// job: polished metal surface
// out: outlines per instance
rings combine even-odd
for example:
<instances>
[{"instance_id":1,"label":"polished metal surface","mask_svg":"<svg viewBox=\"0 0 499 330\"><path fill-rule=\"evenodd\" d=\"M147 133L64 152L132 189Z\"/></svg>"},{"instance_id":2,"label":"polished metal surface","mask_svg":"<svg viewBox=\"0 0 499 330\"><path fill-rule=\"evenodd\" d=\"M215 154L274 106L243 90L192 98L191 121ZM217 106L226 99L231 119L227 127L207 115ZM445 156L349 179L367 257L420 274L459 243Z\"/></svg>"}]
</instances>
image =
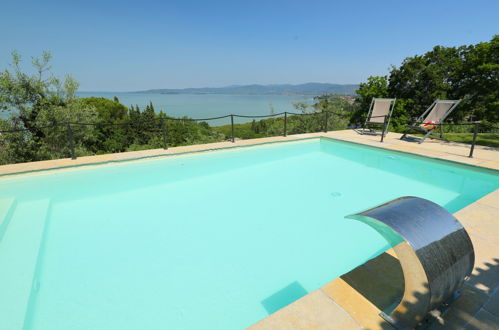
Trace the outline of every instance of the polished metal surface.
<instances>
[{"instance_id":1,"label":"polished metal surface","mask_svg":"<svg viewBox=\"0 0 499 330\"><path fill-rule=\"evenodd\" d=\"M348 217L366 223L380 233L392 246L401 264L404 277L405 288L403 298L394 309L383 314L385 318L397 328L402 329L411 329L424 319L428 312L438 307L451 299L466 277L470 275L474 264L474 250L470 239L466 231L456 218L442 207L428 200L416 197L403 197Z\"/></svg>"}]
</instances>

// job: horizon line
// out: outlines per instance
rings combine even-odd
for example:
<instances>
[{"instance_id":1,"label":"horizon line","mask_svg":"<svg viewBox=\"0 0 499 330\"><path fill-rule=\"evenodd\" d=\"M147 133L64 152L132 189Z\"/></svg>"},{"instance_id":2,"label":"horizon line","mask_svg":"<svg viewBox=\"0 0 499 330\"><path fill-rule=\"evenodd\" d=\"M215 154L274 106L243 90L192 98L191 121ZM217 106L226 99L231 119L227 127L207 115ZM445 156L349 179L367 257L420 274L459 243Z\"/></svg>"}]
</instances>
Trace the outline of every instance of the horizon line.
<instances>
[{"instance_id":1,"label":"horizon line","mask_svg":"<svg viewBox=\"0 0 499 330\"><path fill-rule=\"evenodd\" d=\"M307 82L303 83L299 83L295 84L289 83L283 83L261 84L257 83L245 84L238 84L226 85L215 87L211 86L197 87L171 88L149 88L138 90L126 90L128 91L123 90L119 91L101 90L79 90L76 92L90 92L113 93L128 93L141 92L155 90L175 90L198 89L205 89L209 88L214 89L233 88L237 87L260 86L266 87L277 86L286 86L284 85L293 86L297 86L309 84L325 84L343 86L349 86L358 85L361 83L342 83L320 82Z\"/></svg>"}]
</instances>

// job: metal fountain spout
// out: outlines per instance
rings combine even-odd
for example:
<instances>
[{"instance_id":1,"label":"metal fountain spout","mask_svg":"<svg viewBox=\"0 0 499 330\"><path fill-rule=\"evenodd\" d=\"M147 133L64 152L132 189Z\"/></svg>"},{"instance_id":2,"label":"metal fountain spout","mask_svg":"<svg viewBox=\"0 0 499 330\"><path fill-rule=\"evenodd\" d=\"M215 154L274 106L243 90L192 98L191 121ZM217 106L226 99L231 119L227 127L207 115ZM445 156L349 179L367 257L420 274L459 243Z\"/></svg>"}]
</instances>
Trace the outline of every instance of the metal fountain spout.
<instances>
[{"instance_id":1,"label":"metal fountain spout","mask_svg":"<svg viewBox=\"0 0 499 330\"><path fill-rule=\"evenodd\" d=\"M426 199L415 197L402 197L370 209L347 217L368 224L382 235L392 246L400 262L403 271L405 287L402 299L393 310L381 312L381 316L397 329L412 329L426 317L429 312L452 300L456 295L465 278L470 275L474 264L474 250L469 236L464 228L456 218L442 207Z\"/></svg>"}]
</instances>

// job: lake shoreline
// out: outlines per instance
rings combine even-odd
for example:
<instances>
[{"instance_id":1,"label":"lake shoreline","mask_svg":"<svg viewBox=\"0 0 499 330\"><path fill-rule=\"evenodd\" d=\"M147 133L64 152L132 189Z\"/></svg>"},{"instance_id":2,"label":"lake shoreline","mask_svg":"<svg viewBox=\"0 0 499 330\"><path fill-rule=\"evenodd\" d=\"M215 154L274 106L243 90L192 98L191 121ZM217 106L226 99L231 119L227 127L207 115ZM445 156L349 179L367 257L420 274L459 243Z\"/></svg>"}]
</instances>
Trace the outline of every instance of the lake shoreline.
<instances>
[{"instance_id":1,"label":"lake shoreline","mask_svg":"<svg viewBox=\"0 0 499 330\"><path fill-rule=\"evenodd\" d=\"M77 92L77 97L102 97L113 100L115 96L118 98L119 102L128 107L133 106L138 106L141 110L151 103L152 103L156 112L164 111L167 115L174 117L205 118L210 118L219 117L232 114L247 116L256 116L269 115L273 113L288 112L295 112L297 111L293 104L305 102L312 105L313 100L313 96L307 95L246 95L224 94L189 94L185 93L179 94L143 93L125 92ZM213 120L208 121L211 126L222 126L230 123L230 118ZM234 123L244 123L251 122L253 118L240 118L234 118Z\"/></svg>"}]
</instances>

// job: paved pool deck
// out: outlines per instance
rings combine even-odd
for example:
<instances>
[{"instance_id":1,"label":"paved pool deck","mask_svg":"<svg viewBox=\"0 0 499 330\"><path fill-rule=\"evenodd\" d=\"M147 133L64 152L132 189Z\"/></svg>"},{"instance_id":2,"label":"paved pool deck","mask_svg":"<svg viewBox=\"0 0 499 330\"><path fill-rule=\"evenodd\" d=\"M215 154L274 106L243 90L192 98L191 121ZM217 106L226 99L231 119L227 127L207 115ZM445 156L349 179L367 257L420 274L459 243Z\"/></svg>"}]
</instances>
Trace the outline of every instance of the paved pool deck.
<instances>
[{"instance_id":1,"label":"paved pool deck","mask_svg":"<svg viewBox=\"0 0 499 330\"><path fill-rule=\"evenodd\" d=\"M323 287L303 297L250 327L254 330L263 329L392 329L379 315L380 312L392 304L403 292L403 277L399 262L391 249L378 257L335 279ZM13 175L31 173L41 171L56 171L77 166L104 166L118 162L204 151L210 151L288 141L325 137L403 152L496 170L499 170L499 149L480 146L475 147L474 158L469 158L469 145L435 140L428 140L421 144L399 140L401 134L389 133L382 144L379 136L361 135L352 130L335 131L246 140L238 140L234 143L228 141L224 142L170 148L166 150L160 149L81 157L75 160L63 159L7 165L0 166L0 175ZM445 313L435 318L429 326L430 329L499 329L499 189L490 194L454 214L468 231L475 250L475 267L471 276L465 283L461 295Z\"/></svg>"},{"instance_id":2,"label":"paved pool deck","mask_svg":"<svg viewBox=\"0 0 499 330\"><path fill-rule=\"evenodd\" d=\"M312 133L273 137L243 140L237 140L233 143L228 141L205 144L175 147L165 149L154 149L138 151L79 157L74 160L68 158L62 159L5 165L0 165L0 175L21 173L86 165L101 165L116 162L187 153L205 151L209 151L288 141L325 137L383 148L441 159L498 170L499 170L499 148L476 146L473 158L469 158L469 145L452 142L448 143L437 140L427 140L421 144L399 140L401 134L395 133L389 133L381 144L379 136L361 135L353 130L343 130L337 131Z\"/></svg>"}]
</instances>

